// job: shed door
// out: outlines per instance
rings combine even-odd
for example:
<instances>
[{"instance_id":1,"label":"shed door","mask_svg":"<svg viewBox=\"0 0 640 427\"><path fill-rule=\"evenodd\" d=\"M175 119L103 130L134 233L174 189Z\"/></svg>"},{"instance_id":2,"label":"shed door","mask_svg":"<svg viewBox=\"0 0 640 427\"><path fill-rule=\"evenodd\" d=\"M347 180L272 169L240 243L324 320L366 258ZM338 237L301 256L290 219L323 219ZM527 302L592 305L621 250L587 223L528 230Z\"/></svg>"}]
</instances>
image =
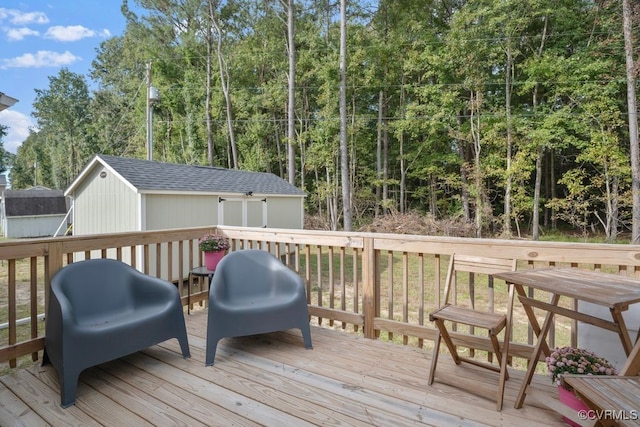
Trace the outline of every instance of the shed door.
<instances>
[{"instance_id":1,"label":"shed door","mask_svg":"<svg viewBox=\"0 0 640 427\"><path fill-rule=\"evenodd\" d=\"M219 197L218 212L219 224L223 225L251 227L267 227L267 211L266 207L267 199L251 198L225 198Z\"/></svg>"}]
</instances>

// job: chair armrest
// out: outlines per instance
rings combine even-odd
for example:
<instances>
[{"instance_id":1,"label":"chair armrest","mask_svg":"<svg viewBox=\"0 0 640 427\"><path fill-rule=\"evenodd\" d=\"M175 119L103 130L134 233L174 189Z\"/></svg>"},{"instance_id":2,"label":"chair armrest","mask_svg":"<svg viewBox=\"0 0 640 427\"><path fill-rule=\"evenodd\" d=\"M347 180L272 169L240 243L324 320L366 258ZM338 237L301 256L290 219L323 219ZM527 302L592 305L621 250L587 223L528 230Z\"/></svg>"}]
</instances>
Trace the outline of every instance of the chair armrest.
<instances>
[{"instance_id":1,"label":"chair armrest","mask_svg":"<svg viewBox=\"0 0 640 427\"><path fill-rule=\"evenodd\" d=\"M147 275L146 275L136 270L132 272L131 280L134 305L148 305L151 303L162 302L166 302L168 297L175 295L179 297L178 289L172 284L166 280Z\"/></svg>"},{"instance_id":2,"label":"chair armrest","mask_svg":"<svg viewBox=\"0 0 640 427\"><path fill-rule=\"evenodd\" d=\"M274 285L278 291L299 291L300 289L304 290L304 283L298 274L291 270L285 266L275 272Z\"/></svg>"}]
</instances>

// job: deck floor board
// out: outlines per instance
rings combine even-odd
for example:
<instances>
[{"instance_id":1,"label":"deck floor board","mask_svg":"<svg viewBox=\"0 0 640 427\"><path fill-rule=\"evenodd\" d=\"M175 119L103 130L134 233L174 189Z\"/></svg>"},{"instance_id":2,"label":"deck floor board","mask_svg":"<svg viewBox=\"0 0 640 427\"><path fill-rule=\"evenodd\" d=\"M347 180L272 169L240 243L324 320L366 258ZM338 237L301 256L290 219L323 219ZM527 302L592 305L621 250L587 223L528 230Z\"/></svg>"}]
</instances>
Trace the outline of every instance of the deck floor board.
<instances>
[{"instance_id":1,"label":"deck floor board","mask_svg":"<svg viewBox=\"0 0 640 427\"><path fill-rule=\"evenodd\" d=\"M170 340L145 350L84 371L80 379L76 405L66 409L59 407L59 384L54 368L38 365L14 371L0 378L0 426L121 426L228 426L288 426L323 425L361 426L564 426L560 415L527 400L522 410L513 407L523 372L513 371L506 387L503 412L495 411L496 374L475 367L456 366L446 354L441 356L434 386L426 385L432 351L363 338L355 334L318 327L312 327L313 350L305 350L300 332L294 330L256 336L220 340L214 366L204 367L207 310L198 310L186 316L192 358L182 359L176 339ZM535 377L536 392L552 394L556 392L546 377ZM462 378L465 388L449 385L460 384Z\"/></svg>"}]
</instances>

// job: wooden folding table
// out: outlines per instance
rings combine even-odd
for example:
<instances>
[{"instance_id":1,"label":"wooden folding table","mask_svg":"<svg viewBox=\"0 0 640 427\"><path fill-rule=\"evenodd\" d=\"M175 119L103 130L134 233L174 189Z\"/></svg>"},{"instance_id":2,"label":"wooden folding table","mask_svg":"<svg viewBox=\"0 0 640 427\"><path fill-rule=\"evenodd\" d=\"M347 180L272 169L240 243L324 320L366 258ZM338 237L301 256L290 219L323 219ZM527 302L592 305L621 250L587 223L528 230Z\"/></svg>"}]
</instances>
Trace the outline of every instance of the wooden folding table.
<instances>
[{"instance_id":1,"label":"wooden folding table","mask_svg":"<svg viewBox=\"0 0 640 427\"><path fill-rule=\"evenodd\" d=\"M531 326L537 338L527 371L515 403L515 408L522 408L527 389L533 377L537 364L542 352L547 356L551 353L546 340L555 313L608 330L617 332L627 356L631 351L633 345L622 314L632 304L640 301L640 280L624 276L574 268L547 268L498 273L493 276L503 280L508 284L514 286L519 299L523 305ZM611 320L605 319L582 313L576 310L559 306L559 300L563 296L609 308ZM525 287L550 293L550 301L546 302L527 295ZM542 327L538 323L533 308L541 309L547 312Z\"/></svg>"}]
</instances>

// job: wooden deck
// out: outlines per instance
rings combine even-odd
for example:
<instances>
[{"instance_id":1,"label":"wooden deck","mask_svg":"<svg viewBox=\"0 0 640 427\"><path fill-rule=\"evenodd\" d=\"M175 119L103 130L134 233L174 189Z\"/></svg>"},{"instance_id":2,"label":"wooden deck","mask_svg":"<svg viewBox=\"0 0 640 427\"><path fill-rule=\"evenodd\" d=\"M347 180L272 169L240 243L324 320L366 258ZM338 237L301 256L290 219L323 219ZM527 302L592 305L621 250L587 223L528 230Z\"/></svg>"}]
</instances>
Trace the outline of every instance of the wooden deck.
<instances>
[{"instance_id":1,"label":"wooden deck","mask_svg":"<svg viewBox=\"0 0 640 427\"><path fill-rule=\"evenodd\" d=\"M513 408L522 372L513 372L506 386L504 410L496 413L494 396L497 377L494 373L472 367L456 367L446 355L440 359L435 386L426 385L432 352L363 338L352 334L316 327L312 328L313 350L305 350L298 330L256 336L221 340L213 368L204 366L206 310L186 315L192 357L186 360L181 357L176 339L130 356L86 370L81 376L76 405L66 409L61 409L57 376L52 367L35 366L19 370L0 378L0 425L5 426L204 426L257 425L280 426L329 425L378 426L429 425L436 426L565 426L558 414L536 406L532 395L521 410ZM456 378L456 374L466 379L470 392L443 384L445 377ZM547 377L534 378L535 385L551 395L555 391Z\"/></svg>"}]
</instances>

